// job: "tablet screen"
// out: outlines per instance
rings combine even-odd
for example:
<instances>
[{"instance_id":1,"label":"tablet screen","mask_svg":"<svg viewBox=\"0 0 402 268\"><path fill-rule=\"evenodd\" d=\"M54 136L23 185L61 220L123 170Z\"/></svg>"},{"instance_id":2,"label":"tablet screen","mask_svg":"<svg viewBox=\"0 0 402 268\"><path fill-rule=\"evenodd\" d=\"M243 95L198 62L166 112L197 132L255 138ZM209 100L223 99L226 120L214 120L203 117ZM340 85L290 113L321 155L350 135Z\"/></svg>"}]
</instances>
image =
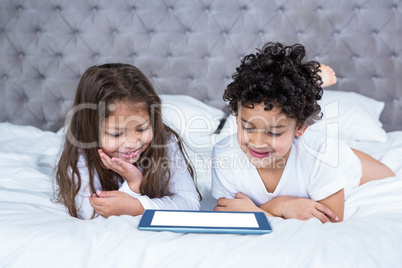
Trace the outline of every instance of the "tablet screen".
<instances>
[{"instance_id":1,"label":"tablet screen","mask_svg":"<svg viewBox=\"0 0 402 268\"><path fill-rule=\"evenodd\" d=\"M257 220L253 213L213 213L205 212L201 213L193 212L156 211L150 225L153 226L172 226L195 227L222 227L229 228L233 227L246 228L259 228Z\"/></svg>"}]
</instances>

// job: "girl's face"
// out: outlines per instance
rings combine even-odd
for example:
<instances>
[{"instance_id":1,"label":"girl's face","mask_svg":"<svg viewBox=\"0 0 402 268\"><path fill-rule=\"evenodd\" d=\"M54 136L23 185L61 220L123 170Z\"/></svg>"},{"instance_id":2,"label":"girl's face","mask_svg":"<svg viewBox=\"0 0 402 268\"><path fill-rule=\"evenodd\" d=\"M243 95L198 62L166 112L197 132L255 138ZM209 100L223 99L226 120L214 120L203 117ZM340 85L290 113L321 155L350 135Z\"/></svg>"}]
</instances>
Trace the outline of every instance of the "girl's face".
<instances>
[{"instance_id":1,"label":"girl's face","mask_svg":"<svg viewBox=\"0 0 402 268\"><path fill-rule=\"evenodd\" d=\"M132 164L138 160L140 156L149 146L153 138L153 131L149 114L146 110L131 106L123 102L116 102L110 107L114 110L111 115L104 120L101 129L100 141L102 150L110 157L115 157Z\"/></svg>"},{"instance_id":2,"label":"girl's face","mask_svg":"<svg viewBox=\"0 0 402 268\"><path fill-rule=\"evenodd\" d=\"M238 142L242 150L246 155L251 163L257 168L275 169L279 168L283 168L286 164L294 138L301 136L306 128L301 128L297 123L296 119L289 118L282 112L281 108L274 106L273 109L266 111L263 103L255 104L253 109L241 106L236 117L238 128Z\"/></svg>"}]
</instances>

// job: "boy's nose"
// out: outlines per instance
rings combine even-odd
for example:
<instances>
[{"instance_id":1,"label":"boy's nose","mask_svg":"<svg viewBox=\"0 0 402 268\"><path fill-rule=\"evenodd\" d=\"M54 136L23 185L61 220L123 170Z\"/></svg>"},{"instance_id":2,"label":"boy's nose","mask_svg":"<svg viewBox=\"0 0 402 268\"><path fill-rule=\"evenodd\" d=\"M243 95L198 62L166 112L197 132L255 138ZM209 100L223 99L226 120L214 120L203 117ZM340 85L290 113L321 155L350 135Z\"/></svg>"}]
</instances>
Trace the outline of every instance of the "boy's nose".
<instances>
[{"instance_id":1,"label":"boy's nose","mask_svg":"<svg viewBox=\"0 0 402 268\"><path fill-rule=\"evenodd\" d=\"M256 149L260 149L268 147L267 146L267 144L265 143L263 144L254 144L254 146Z\"/></svg>"},{"instance_id":2,"label":"boy's nose","mask_svg":"<svg viewBox=\"0 0 402 268\"><path fill-rule=\"evenodd\" d=\"M255 133L250 141L253 145L254 147L258 149L261 148L266 148L268 145L267 141L264 138L264 134L262 133Z\"/></svg>"}]
</instances>

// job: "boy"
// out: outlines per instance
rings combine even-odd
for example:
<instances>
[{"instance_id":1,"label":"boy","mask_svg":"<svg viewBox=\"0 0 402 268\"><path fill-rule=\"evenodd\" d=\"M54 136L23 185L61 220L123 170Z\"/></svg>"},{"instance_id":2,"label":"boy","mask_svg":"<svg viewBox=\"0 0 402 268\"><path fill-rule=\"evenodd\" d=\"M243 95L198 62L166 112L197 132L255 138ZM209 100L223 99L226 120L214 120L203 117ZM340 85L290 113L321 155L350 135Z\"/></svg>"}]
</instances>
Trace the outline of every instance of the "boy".
<instances>
[{"instance_id":1,"label":"boy","mask_svg":"<svg viewBox=\"0 0 402 268\"><path fill-rule=\"evenodd\" d=\"M237 135L230 136L216 144L213 153L214 165L212 169L212 195L219 200L215 210L220 211L264 211L267 215L288 218L308 219L314 216L323 222L343 220L344 201L350 190L368 181L395 175L389 168L364 153L353 150L337 140L328 138L325 134L309 130L305 133L308 126L321 118L321 109L317 102L322 96L322 80L320 76L320 63L313 61L305 62L305 48L301 45L285 46L279 43L267 43L261 50L244 58L233 76L234 80L225 91L224 100L229 102L229 106L235 115L238 128ZM376 174L365 172L376 169Z\"/></svg>"}]
</instances>

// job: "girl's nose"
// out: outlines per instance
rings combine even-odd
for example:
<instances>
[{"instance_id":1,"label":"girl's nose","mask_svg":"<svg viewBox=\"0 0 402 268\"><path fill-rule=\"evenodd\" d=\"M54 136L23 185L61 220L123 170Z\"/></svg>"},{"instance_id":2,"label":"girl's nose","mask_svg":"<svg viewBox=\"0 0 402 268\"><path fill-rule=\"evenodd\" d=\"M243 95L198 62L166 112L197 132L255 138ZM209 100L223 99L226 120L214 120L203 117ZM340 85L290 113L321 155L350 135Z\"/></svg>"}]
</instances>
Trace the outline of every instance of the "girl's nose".
<instances>
[{"instance_id":1,"label":"girl's nose","mask_svg":"<svg viewBox=\"0 0 402 268\"><path fill-rule=\"evenodd\" d=\"M141 135L135 134L130 134L125 137L124 146L126 147L130 147L135 148L139 147L140 142L141 138Z\"/></svg>"}]
</instances>

